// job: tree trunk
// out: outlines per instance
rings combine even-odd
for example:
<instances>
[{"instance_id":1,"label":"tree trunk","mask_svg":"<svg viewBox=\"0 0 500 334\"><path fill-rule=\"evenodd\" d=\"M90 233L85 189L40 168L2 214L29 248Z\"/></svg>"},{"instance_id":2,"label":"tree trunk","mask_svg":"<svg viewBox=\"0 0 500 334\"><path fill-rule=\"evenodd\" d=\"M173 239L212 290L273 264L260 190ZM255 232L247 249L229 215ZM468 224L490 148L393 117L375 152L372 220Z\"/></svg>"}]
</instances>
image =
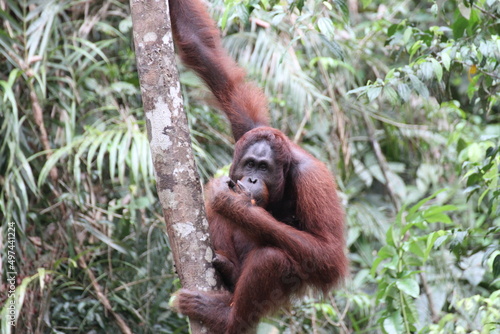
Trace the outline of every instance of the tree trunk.
<instances>
[{"instance_id":1,"label":"tree trunk","mask_svg":"<svg viewBox=\"0 0 500 334\"><path fill-rule=\"evenodd\" d=\"M188 289L199 290L211 290L219 286L218 278L211 264L213 256L209 241L208 228L201 191L201 187L192 152L187 119L183 109L183 103L176 65L167 0L158 1L152 0L130 0L132 13L133 31L137 64L148 133L156 177L158 194L162 207L176 267L182 286ZM199 323L190 322L192 333L200 333L204 330Z\"/></svg>"}]
</instances>

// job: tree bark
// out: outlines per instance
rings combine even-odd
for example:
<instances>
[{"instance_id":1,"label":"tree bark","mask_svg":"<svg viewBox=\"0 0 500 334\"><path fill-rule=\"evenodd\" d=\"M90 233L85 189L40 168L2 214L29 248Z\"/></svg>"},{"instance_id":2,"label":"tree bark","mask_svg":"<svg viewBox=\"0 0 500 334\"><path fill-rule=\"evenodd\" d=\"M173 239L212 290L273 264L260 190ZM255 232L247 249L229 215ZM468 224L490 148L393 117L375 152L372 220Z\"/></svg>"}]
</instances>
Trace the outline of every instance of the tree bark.
<instances>
[{"instance_id":1,"label":"tree bark","mask_svg":"<svg viewBox=\"0 0 500 334\"><path fill-rule=\"evenodd\" d=\"M156 178L158 194L162 207L167 227L167 231L176 267L182 286L188 289L199 290L212 290L220 286L216 273L211 264L213 255L209 240L208 228L201 191L201 187L193 156L187 119L183 109L183 103L175 59L168 6L168 0L130 0L132 13L134 42L143 103ZM191 333L202 333L207 331L200 324L191 321Z\"/></svg>"}]
</instances>

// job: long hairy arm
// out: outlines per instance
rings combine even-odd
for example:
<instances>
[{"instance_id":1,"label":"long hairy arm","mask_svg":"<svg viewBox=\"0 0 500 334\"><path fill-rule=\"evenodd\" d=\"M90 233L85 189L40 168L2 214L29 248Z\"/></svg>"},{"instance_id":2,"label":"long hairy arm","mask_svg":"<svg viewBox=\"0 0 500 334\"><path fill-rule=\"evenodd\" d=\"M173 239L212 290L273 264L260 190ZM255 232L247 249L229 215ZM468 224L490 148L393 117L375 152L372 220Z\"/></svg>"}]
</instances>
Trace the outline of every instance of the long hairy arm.
<instances>
[{"instance_id":1,"label":"long hairy arm","mask_svg":"<svg viewBox=\"0 0 500 334\"><path fill-rule=\"evenodd\" d=\"M245 73L227 53L222 45L218 30L203 4L198 0L169 0L170 14L172 25L174 40L183 63L197 73L208 86L216 98L220 107L227 115L231 124L233 135L236 141L246 132L256 127L268 124L267 100L261 90L254 84L245 81Z\"/></svg>"}]
</instances>

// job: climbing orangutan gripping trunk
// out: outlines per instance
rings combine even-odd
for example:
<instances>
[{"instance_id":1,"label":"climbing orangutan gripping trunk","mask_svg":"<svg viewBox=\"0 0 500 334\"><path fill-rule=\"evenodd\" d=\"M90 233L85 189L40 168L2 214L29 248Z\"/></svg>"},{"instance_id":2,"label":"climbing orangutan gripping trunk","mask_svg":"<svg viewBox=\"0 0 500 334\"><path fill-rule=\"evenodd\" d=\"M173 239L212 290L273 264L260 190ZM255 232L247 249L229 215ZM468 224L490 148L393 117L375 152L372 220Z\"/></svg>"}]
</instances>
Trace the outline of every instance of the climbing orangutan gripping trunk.
<instances>
[{"instance_id":1,"label":"climbing orangutan gripping trunk","mask_svg":"<svg viewBox=\"0 0 500 334\"><path fill-rule=\"evenodd\" d=\"M334 179L324 164L292 142L280 131L269 126L267 101L262 91L252 83L245 81L245 73L227 54L222 47L218 30L200 0L169 0L170 11L174 40L182 61L202 78L216 98L219 107L228 117L236 143L233 161L228 178L213 179L206 187L206 207L215 256L214 265L222 275L227 291L205 292L182 289L177 294L176 307L179 312L201 321L214 333L244 333L255 327L261 318L288 304L293 297L301 296L307 287L326 293L347 275L348 263L345 252L344 215L336 190Z\"/></svg>"}]
</instances>

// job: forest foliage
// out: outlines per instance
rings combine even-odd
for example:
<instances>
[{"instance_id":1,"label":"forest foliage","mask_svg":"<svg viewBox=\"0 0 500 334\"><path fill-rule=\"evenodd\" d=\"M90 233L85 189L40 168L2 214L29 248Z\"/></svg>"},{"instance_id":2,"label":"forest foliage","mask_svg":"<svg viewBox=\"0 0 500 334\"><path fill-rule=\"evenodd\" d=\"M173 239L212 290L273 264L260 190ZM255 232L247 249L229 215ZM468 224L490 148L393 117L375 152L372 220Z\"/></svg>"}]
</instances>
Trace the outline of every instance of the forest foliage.
<instances>
[{"instance_id":1,"label":"forest foliage","mask_svg":"<svg viewBox=\"0 0 500 334\"><path fill-rule=\"evenodd\" d=\"M272 124L328 165L336 177L346 213L351 275L342 287L321 298L310 295L262 324L261 333L277 329L284 333L500 333L500 2L493 0L463 1L331 0L213 0L209 7L223 33L225 46L270 98ZM111 333L119 331L112 314L120 315L134 333L188 333L187 320L173 312L167 303L172 293L179 288L157 197L131 38L132 28L128 1L111 0L0 0L0 258L1 276L0 287L1 333L80 333ZM232 140L226 119L210 105L211 97L196 75L180 67L181 79L199 173L204 181L225 169L231 161ZM8 326L9 304L16 300L16 328ZM8 272L15 272L15 295L9 296Z\"/></svg>"}]
</instances>

